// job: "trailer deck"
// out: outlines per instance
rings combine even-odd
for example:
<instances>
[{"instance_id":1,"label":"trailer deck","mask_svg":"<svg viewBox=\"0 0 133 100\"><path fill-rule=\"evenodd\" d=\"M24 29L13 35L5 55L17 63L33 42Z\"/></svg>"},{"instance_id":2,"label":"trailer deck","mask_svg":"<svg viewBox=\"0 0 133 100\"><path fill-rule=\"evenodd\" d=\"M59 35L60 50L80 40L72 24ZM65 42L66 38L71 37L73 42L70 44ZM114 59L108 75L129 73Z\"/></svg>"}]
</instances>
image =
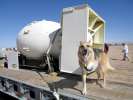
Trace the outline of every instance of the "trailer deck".
<instances>
[{"instance_id":1,"label":"trailer deck","mask_svg":"<svg viewBox=\"0 0 133 100\"><path fill-rule=\"evenodd\" d=\"M31 71L22 69L18 70L1 69L0 71L1 91L15 97L19 99L22 98L30 98L30 100L32 96L30 95L29 91L32 91L36 93L34 94L38 95L37 98L34 99L39 100L43 100L41 95L44 93L41 94L42 91L49 92L50 98L55 98L53 97L52 97L52 93L55 91L59 94L61 98L68 98L74 100L83 99L87 100L92 97L91 96L89 97L81 95L80 91L79 86L75 87L76 85L80 85L81 83L77 81L75 80L77 79L72 80L72 78L72 76L70 79L66 79L71 76L70 75L66 75L67 78L55 76L53 75L49 75L44 72ZM77 76L74 76L73 78L77 78ZM28 93L27 94L25 93L24 92L24 91ZM39 93L39 94L35 94L37 93ZM17 88L19 89L14 89ZM45 92L44 95L46 94ZM33 97L35 97L34 95ZM50 100L52 99L48 99Z\"/></svg>"},{"instance_id":2,"label":"trailer deck","mask_svg":"<svg viewBox=\"0 0 133 100\"><path fill-rule=\"evenodd\" d=\"M81 76L78 76L70 74L63 73L59 76L57 76L53 74L49 75L42 71L32 70L27 70L23 69L17 70L10 70L5 68L1 68L0 71L0 91L4 93L8 94L18 99L23 100L27 99L34 100L54 100L54 96L53 94L55 90L59 95L60 99L61 100L110 100L132 100L133 96L133 61L127 62L129 61L121 61L119 57L121 57L121 56L120 52L121 48L120 46L112 46L110 49L110 54L111 62L112 66L116 68L116 70L112 72L109 72L109 74L107 78L107 86L106 88L102 88L98 85L96 84L95 79L95 74L89 76L87 82L87 90L88 94L85 96L81 95L82 85ZM133 52L133 46L129 46L130 51L131 50L130 54L132 54ZM132 61L133 55L130 55ZM119 51L116 54L115 51ZM102 84L102 79L101 82Z\"/></svg>"}]
</instances>

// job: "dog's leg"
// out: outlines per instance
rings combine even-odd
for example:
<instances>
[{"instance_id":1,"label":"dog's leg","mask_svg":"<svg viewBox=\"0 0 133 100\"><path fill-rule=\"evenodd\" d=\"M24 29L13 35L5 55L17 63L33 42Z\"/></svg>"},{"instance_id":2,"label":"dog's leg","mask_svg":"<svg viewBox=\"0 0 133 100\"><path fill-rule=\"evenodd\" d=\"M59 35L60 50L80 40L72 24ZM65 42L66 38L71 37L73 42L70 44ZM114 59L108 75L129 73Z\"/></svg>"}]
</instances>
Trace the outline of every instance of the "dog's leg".
<instances>
[{"instance_id":1,"label":"dog's leg","mask_svg":"<svg viewBox=\"0 0 133 100\"><path fill-rule=\"evenodd\" d=\"M97 70L96 73L97 73L98 81L100 80L101 75L100 70Z\"/></svg>"},{"instance_id":2,"label":"dog's leg","mask_svg":"<svg viewBox=\"0 0 133 100\"><path fill-rule=\"evenodd\" d=\"M101 76L99 71L96 71L97 77L97 84L98 82L99 81Z\"/></svg>"},{"instance_id":3,"label":"dog's leg","mask_svg":"<svg viewBox=\"0 0 133 100\"><path fill-rule=\"evenodd\" d=\"M101 74L103 78L103 83L102 87L105 88L106 86L106 69L105 71L102 67L104 66L102 66L100 70Z\"/></svg>"},{"instance_id":4,"label":"dog's leg","mask_svg":"<svg viewBox=\"0 0 133 100\"><path fill-rule=\"evenodd\" d=\"M103 80L104 84L103 82L103 87L106 88L106 75L104 71L103 73Z\"/></svg>"},{"instance_id":5,"label":"dog's leg","mask_svg":"<svg viewBox=\"0 0 133 100\"><path fill-rule=\"evenodd\" d=\"M101 76L100 70L98 70L96 71L97 77L96 84L98 84L102 89L103 86L99 83Z\"/></svg>"},{"instance_id":6,"label":"dog's leg","mask_svg":"<svg viewBox=\"0 0 133 100\"><path fill-rule=\"evenodd\" d=\"M82 75L83 87L82 94L85 95L86 95L87 91L86 90L86 74L84 72Z\"/></svg>"}]
</instances>

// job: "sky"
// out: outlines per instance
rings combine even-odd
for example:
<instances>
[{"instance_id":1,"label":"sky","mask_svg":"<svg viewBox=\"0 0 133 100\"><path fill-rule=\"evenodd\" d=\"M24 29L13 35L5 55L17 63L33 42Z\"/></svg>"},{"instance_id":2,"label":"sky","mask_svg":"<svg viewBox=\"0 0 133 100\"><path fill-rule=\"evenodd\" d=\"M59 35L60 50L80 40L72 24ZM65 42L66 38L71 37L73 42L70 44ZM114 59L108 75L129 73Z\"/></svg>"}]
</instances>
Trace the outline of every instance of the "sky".
<instances>
[{"instance_id":1,"label":"sky","mask_svg":"<svg viewBox=\"0 0 133 100\"><path fill-rule=\"evenodd\" d=\"M0 48L5 47L16 47L16 41L17 35L22 28L33 21L40 20L44 20L42 19L53 21L60 22L62 9L66 7L68 7L82 4L86 4L86 3L100 15L106 22L106 32L105 41L108 42L133 42L133 0L0 0Z\"/></svg>"}]
</instances>

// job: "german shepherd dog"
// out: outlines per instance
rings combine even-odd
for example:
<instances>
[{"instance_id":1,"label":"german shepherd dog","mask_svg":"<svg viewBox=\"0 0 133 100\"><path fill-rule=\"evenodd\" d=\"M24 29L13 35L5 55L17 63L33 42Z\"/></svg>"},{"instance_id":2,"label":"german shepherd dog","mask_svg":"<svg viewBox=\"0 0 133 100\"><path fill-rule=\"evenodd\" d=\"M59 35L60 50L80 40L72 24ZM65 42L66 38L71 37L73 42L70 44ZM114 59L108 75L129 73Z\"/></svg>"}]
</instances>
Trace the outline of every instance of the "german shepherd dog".
<instances>
[{"instance_id":1,"label":"german shepherd dog","mask_svg":"<svg viewBox=\"0 0 133 100\"><path fill-rule=\"evenodd\" d=\"M82 94L85 95L86 95L87 91L86 90L86 81L87 75L92 74L90 73L96 72L98 78L97 79L97 83L99 79L100 81L101 76L102 76L104 84L101 86L104 87L106 86L106 79L107 71L110 70L114 70L114 68L110 65L108 55L108 47L107 49L105 45L104 50L101 50L101 52L99 52L99 56L96 57L94 51L93 47L92 46L89 42L80 42L80 44L78 52L79 64L82 70L82 75L83 87Z\"/></svg>"}]
</instances>

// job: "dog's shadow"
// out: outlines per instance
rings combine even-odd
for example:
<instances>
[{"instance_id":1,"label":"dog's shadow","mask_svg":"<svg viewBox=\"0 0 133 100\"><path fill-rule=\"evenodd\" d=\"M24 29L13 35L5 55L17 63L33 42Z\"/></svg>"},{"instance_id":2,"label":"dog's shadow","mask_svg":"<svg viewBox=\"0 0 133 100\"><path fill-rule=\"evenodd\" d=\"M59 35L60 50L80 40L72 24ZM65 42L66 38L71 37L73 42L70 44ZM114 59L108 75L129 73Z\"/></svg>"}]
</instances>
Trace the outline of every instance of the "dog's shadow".
<instances>
[{"instance_id":1,"label":"dog's shadow","mask_svg":"<svg viewBox=\"0 0 133 100\"><path fill-rule=\"evenodd\" d=\"M49 88L50 88L51 91L56 91L56 93L59 89L63 89L61 90L66 89L72 89L77 91L81 93L82 95L82 90L83 86L82 88L82 83L81 83L81 87L80 85L81 88L77 88L76 86L82 82L82 81L82 77L79 75L74 75L63 73L62 72L59 76L62 78L60 80L51 82L46 82L44 78L41 74L41 73L37 71L38 74L41 78L43 80L47 83ZM103 86L96 80L98 79L88 79L88 77L86 81L88 85L89 84L95 83L101 87Z\"/></svg>"},{"instance_id":2,"label":"dog's shadow","mask_svg":"<svg viewBox=\"0 0 133 100\"><path fill-rule=\"evenodd\" d=\"M54 90L58 91L58 89L70 88L71 89L77 90L81 92L81 91L75 88L73 88L77 85L79 80L75 80L74 78L73 80L71 79L75 76L71 76L67 74L65 76L64 73L61 73L60 76L61 77L63 78L58 81L55 81L47 82L43 76L40 71L36 71L36 72L40 77L43 81L47 83L51 91L56 91Z\"/></svg>"},{"instance_id":3,"label":"dog's shadow","mask_svg":"<svg viewBox=\"0 0 133 100\"><path fill-rule=\"evenodd\" d=\"M61 73L63 74L59 74L61 75L59 76L63 78L58 81L54 82L52 82L48 83L48 85L51 91L58 91L59 89L63 89L61 90L66 89L72 89L77 91L81 93L81 90L78 89L74 86L77 86L79 81L82 80L80 78L74 75L75 76L71 75L71 76L67 74Z\"/></svg>"},{"instance_id":4,"label":"dog's shadow","mask_svg":"<svg viewBox=\"0 0 133 100\"><path fill-rule=\"evenodd\" d=\"M98 79L100 80L96 79L91 79L87 78L86 82L90 84L96 83L94 84L98 85L100 88L104 88L102 84L103 83L99 83L104 80L102 79Z\"/></svg>"},{"instance_id":5,"label":"dog's shadow","mask_svg":"<svg viewBox=\"0 0 133 100\"><path fill-rule=\"evenodd\" d=\"M52 82L48 83L48 85L51 91L56 91L57 92L60 88L61 90L66 89L73 89L81 93L81 90L80 90L74 87L78 84L77 83L76 81L71 81L67 79L61 79L61 80L56 82Z\"/></svg>"}]
</instances>

